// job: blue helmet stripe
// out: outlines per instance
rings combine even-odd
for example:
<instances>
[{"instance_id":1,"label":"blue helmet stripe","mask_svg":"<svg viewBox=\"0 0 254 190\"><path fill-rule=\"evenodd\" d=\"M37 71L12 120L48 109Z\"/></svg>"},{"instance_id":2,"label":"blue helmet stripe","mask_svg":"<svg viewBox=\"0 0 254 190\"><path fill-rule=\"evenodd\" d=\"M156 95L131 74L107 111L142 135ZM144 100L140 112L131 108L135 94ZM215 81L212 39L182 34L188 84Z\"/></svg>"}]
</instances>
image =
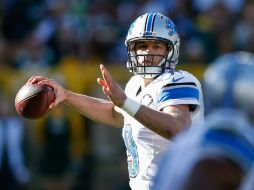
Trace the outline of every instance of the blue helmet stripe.
<instances>
[{"instance_id":1,"label":"blue helmet stripe","mask_svg":"<svg viewBox=\"0 0 254 190\"><path fill-rule=\"evenodd\" d=\"M234 106L234 102L233 91L232 87L239 74L239 71L241 67L239 67L239 65L234 64L230 64L231 65L228 70L226 74L226 78L228 83L227 87L226 85L225 95L222 100L222 102L221 102L223 107L230 108ZM235 58L235 57L232 56L231 59L232 59L231 62L233 63Z\"/></svg>"},{"instance_id":2,"label":"blue helmet stripe","mask_svg":"<svg viewBox=\"0 0 254 190\"><path fill-rule=\"evenodd\" d=\"M152 32L153 26L152 28L154 20L154 19L156 15L156 13L152 12L148 14L148 17L146 21L146 25L145 32Z\"/></svg>"}]
</instances>

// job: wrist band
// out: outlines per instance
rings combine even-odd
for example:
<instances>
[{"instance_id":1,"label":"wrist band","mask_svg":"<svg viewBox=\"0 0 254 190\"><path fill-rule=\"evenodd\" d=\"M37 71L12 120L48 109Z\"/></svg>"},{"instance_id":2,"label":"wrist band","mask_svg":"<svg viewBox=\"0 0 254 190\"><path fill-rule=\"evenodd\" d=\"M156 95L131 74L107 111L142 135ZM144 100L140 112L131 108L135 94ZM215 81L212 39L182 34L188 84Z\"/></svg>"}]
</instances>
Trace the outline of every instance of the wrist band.
<instances>
[{"instance_id":1,"label":"wrist band","mask_svg":"<svg viewBox=\"0 0 254 190\"><path fill-rule=\"evenodd\" d=\"M140 104L132 99L131 99L127 97L122 108L123 110L127 112L130 116L134 117L138 111L141 106L141 104Z\"/></svg>"}]
</instances>

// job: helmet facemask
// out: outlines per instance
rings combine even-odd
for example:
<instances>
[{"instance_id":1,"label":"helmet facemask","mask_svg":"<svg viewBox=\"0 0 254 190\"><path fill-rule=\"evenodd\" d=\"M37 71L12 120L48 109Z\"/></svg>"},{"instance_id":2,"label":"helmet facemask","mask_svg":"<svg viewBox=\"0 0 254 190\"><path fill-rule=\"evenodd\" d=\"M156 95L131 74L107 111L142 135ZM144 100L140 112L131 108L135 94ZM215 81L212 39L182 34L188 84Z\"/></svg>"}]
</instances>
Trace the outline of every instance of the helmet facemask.
<instances>
[{"instance_id":1,"label":"helmet facemask","mask_svg":"<svg viewBox=\"0 0 254 190\"><path fill-rule=\"evenodd\" d=\"M174 63L172 63L171 59L174 54L174 48L172 48L172 45L168 44L168 49L165 55L157 54L137 54L134 49L135 45L135 42L132 42L127 46L128 50L128 56L127 67L129 71L136 75L140 75L144 78L155 78L160 75L166 71L168 72L172 72L174 70L174 66L172 69L172 65L174 65ZM161 60L158 64L155 60L154 62L155 56L156 58L161 57ZM146 57L150 57L148 61L147 62L145 61Z\"/></svg>"}]
</instances>

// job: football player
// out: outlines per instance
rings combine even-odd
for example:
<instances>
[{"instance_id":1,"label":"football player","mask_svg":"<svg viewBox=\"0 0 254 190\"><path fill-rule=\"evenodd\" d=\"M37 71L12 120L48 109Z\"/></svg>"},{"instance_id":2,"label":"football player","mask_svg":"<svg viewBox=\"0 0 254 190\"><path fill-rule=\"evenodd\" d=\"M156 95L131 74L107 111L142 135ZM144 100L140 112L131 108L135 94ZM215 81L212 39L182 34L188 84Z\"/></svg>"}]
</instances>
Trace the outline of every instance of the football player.
<instances>
[{"instance_id":1,"label":"football player","mask_svg":"<svg viewBox=\"0 0 254 190\"><path fill-rule=\"evenodd\" d=\"M153 183L153 178L156 172L158 162L161 156L170 146L172 137L193 125L198 125L203 122L204 113L203 106L203 97L199 81L191 74L185 71L175 70L175 67L178 61L180 41L176 27L172 20L160 13L150 12L139 17L131 24L125 41L128 55L127 68L134 75L128 82L124 91L111 75L104 65L100 66L102 78L97 79L109 101L75 93L65 89L55 81L41 76L30 77L29 82L46 84L52 86L56 94L56 100L49 106L52 108L63 102L77 110L88 118L101 123L115 127L122 128L122 134L126 147L128 167L130 179L130 185L133 190L137 190L141 189L146 190L150 189Z\"/></svg>"}]
</instances>

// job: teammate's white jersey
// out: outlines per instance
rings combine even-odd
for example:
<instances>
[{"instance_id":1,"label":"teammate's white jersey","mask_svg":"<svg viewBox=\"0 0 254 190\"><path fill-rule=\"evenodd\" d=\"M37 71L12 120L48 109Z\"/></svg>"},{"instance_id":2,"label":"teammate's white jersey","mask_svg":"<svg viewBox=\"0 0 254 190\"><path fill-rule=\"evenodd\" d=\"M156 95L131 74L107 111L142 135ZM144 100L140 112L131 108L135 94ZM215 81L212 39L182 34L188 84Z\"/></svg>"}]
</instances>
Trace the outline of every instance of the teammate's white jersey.
<instances>
[{"instance_id":1,"label":"teammate's white jersey","mask_svg":"<svg viewBox=\"0 0 254 190\"><path fill-rule=\"evenodd\" d=\"M127 96L146 106L150 107L152 109L160 111L165 107L171 105L186 104L190 105L192 122L192 125L198 125L204 121L204 114L203 97L200 82L192 75L185 71L176 71L173 73L165 73L161 75L148 85L145 88L143 78L137 75L133 76L127 84L125 91ZM150 189L153 183L153 177L155 176L158 162L161 157L169 147L171 141L162 137L144 126L125 112L122 112L124 119L124 125L122 135L126 146L128 166L130 181L130 185L133 190L146 190Z\"/></svg>"}]
</instances>

